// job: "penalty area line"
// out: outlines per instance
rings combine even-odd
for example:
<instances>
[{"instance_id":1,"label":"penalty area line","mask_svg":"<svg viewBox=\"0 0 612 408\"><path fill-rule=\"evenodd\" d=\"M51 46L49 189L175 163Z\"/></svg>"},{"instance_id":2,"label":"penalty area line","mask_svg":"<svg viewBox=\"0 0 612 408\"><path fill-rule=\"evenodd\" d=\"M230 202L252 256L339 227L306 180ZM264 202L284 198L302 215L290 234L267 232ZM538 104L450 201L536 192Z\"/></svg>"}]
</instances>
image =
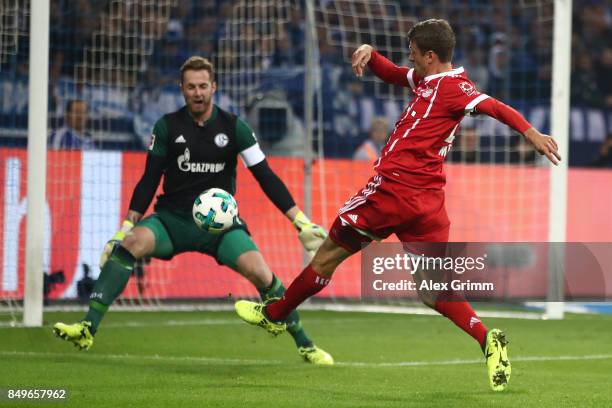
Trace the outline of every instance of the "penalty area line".
<instances>
[{"instance_id":1,"label":"penalty area line","mask_svg":"<svg viewBox=\"0 0 612 408\"><path fill-rule=\"evenodd\" d=\"M188 356L141 355L129 354L87 354L16 351L0 350L0 356L34 357L43 358L55 357L97 360L127 360L198 363L212 365L271 365L286 364L286 361L276 360L241 359ZM416 361L382 362L378 363L370 362L336 362L335 366L348 367L383 368L404 367L445 366L484 364L484 358L479 359L463 359L432 361ZM518 356L510 358L512 362L544 362L567 361L608 360L612 359L612 354L599 354L597 355L572 355L550 356Z\"/></svg>"}]
</instances>

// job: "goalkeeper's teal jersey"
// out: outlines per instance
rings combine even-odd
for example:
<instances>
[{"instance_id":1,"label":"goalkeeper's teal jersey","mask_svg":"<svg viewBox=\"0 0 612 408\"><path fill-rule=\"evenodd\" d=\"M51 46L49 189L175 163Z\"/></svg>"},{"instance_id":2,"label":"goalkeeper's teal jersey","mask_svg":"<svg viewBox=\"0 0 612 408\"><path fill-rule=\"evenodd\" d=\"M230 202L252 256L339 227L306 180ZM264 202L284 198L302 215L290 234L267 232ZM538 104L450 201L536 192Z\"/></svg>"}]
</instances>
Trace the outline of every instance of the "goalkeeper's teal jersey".
<instances>
[{"instance_id":1,"label":"goalkeeper's teal jersey","mask_svg":"<svg viewBox=\"0 0 612 408\"><path fill-rule=\"evenodd\" d=\"M197 195L208 188L217 187L234 194L236 187L236 174L237 158L240 153L250 167L264 158L259 148L248 149L258 144L254 133L247 124L236 116L214 105L211 117L201 126L194 121L186 106L175 112L165 115L155 123L148 154L165 157L163 192L157 199L156 208L161 208L184 211L190 211ZM258 157L245 157L244 153L253 150L259 152Z\"/></svg>"}]
</instances>

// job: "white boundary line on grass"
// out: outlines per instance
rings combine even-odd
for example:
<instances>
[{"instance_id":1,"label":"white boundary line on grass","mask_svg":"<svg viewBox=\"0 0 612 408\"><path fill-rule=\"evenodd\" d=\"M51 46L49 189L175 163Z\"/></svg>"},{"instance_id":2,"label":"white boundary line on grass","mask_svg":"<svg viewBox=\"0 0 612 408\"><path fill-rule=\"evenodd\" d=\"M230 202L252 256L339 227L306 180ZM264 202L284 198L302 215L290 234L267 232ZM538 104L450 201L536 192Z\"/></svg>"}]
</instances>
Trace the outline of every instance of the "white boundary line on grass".
<instances>
[{"instance_id":1,"label":"white boundary line on grass","mask_svg":"<svg viewBox=\"0 0 612 408\"><path fill-rule=\"evenodd\" d=\"M350 306L340 304L336 305L306 305L299 310L328 311L342 313L348 312L367 313L401 314L414 315L439 316L438 312L430 308L415 306L414 307L402 306L364 305L352 305ZM477 311L479 316L487 318L512 318L536 320L541 320L544 318L542 314L523 312L485 311ZM193 320L182 323L178 320L171 320L161 325L176 326L198 324L204 325L225 324L234 324L229 321L221 322L226 319L200 319L199 322ZM105 327L143 327L153 325L145 322L141 324L134 322L129 323L105 324ZM0 329L18 327L23 327L22 322L8 321L0 323ZM226 311L233 310L233 306L230 308L215 309L211 308L197 309L204 311ZM120 308L111 310L114 312L133 312L137 309ZM87 310L82 305L68 311L82 311ZM48 312L52 310L55 311L55 308L46 308L45 311ZM147 310L148 312L159 311L161 310ZM220 321L217 324L214 320ZM308 321L313 320L310 317Z\"/></svg>"},{"instance_id":2,"label":"white boundary line on grass","mask_svg":"<svg viewBox=\"0 0 612 408\"><path fill-rule=\"evenodd\" d=\"M345 366L349 366L373 368L394 367L402 367L435 366L439 365L444 366L459 365L484 364L484 359L465 359L434 361L412 361L400 362L380 363L358 362L339 362L335 364ZM612 355L591 355L575 356L567 355L565 356L523 356L511 357L511 362L551 362L560 361L603 360L612 359Z\"/></svg>"},{"instance_id":3,"label":"white boundary line on grass","mask_svg":"<svg viewBox=\"0 0 612 408\"><path fill-rule=\"evenodd\" d=\"M183 326L203 326L226 325L236 325L241 326L245 324L243 321L237 318L215 318L193 319L172 319L160 321L132 320L119 322L103 323L104 329L111 328L132 328L162 326L164 327ZM331 319L309 318L308 321L310 325L321 323L328 324L344 324L359 321L357 318L346 318L342 319L338 318ZM22 325L14 325L9 322L0 322L0 329L18 328L32 329L26 328ZM46 323L42 328L51 328L50 323Z\"/></svg>"},{"instance_id":4,"label":"white boundary line on grass","mask_svg":"<svg viewBox=\"0 0 612 408\"><path fill-rule=\"evenodd\" d=\"M433 310L423 306L416 302L412 305L381 305L334 303L314 303L306 302L300 306L300 310L348 312L380 313L401 314L432 315L438 314ZM134 305L123 302L110 308L114 312L165 312L188 311L234 311L234 305L227 302L220 302L192 304ZM526 302L522 305L534 310L521 311L479 310L477 301L475 304L477 313L483 317L533 319L546 319L543 311L547 302ZM582 302L564 302L565 312L585 314L602 314L596 310L592 310L585 306L591 304ZM45 306L44 312L87 312L88 305L69 305L59 305ZM0 313L11 313L11 309L0 304ZM612 302L591 302L600 305L612 305ZM21 314L22 307L13 308Z\"/></svg>"},{"instance_id":5,"label":"white boundary line on grass","mask_svg":"<svg viewBox=\"0 0 612 408\"><path fill-rule=\"evenodd\" d=\"M319 311L374 313L404 314L419 315L438 315L438 312L430 308L417 304L413 306L409 305L404 306L400 305L380 305L332 303L311 303L307 302L300 306L300 310ZM226 303L206 303L204 304L189 304L140 306L125 304L111 306L111 312L164 312L187 311L234 311L234 305ZM476 307L478 314L483 317L498 318L543 319L544 314L537 310L532 312L510 311L480 310ZM46 306L44 312L83 312L87 311L87 305L63 305L61 306Z\"/></svg>"},{"instance_id":6,"label":"white boundary line on grass","mask_svg":"<svg viewBox=\"0 0 612 408\"><path fill-rule=\"evenodd\" d=\"M194 362L211 365L270 365L285 364L285 361L275 360L238 359L186 356L140 355L128 354L89 354L42 352L10 351L0 351L0 356L39 357L37 358L59 357L69 359L77 358L81 359L104 360L108 359L121 360L138 360L176 362ZM337 362L336 366L349 367L380 368L434 366L446 366L480 364L485 364L483 359L459 359L455 360L427 361L412 361L381 363L365 362ZM510 359L514 362L544 362L567 361L607 360L612 359L612 354L593 355L531 356L518 356Z\"/></svg>"},{"instance_id":7,"label":"white boundary line on grass","mask_svg":"<svg viewBox=\"0 0 612 408\"><path fill-rule=\"evenodd\" d=\"M300 306L300 310L318 310L340 312L354 312L375 313L398 314L421 315L440 315L438 312L430 308L421 306L402 306L380 305L373 305L359 304L355 305L335 304L322 304L312 308ZM544 314L536 312L497 311L491 310L477 310L477 314L482 317L491 318L512 318L542 320Z\"/></svg>"},{"instance_id":8,"label":"white boundary line on grass","mask_svg":"<svg viewBox=\"0 0 612 408\"><path fill-rule=\"evenodd\" d=\"M16 356L45 358L52 357L59 357L64 358L68 361L75 358L80 359L105 360L109 359L114 360L138 360L176 362L196 362L206 364L215 365L271 365L284 363L283 361L277 360L238 359L188 356L173 356L151 355L121 354L106 354L80 353L33 352L20 351L0 351L0 356Z\"/></svg>"}]
</instances>

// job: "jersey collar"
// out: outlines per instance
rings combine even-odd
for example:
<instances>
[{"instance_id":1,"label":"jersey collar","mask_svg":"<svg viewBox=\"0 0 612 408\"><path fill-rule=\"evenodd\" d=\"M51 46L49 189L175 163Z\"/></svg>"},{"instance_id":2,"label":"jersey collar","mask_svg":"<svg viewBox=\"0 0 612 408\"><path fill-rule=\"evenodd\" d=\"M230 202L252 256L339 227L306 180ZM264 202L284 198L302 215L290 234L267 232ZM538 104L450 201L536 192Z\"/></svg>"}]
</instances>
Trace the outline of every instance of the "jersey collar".
<instances>
[{"instance_id":1,"label":"jersey collar","mask_svg":"<svg viewBox=\"0 0 612 408\"><path fill-rule=\"evenodd\" d=\"M450 71L430 75L425 77L423 81L428 81L437 78L445 76L458 75L463 73L464 72L464 68L463 67L459 67Z\"/></svg>"},{"instance_id":2,"label":"jersey collar","mask_svg":"<svg viewBox=\"0 0 612 408\"><path fill-rule=\"evenodd\" d=\"M202 126L199 125L192 116L186 104L185 106L185 110L186 114L195 125L199 127L204 127L208 124L215 120L217 115L218 110L217 105L213 103L213 105L211 115L202 125Z\"/></svg>"}]
</instances>

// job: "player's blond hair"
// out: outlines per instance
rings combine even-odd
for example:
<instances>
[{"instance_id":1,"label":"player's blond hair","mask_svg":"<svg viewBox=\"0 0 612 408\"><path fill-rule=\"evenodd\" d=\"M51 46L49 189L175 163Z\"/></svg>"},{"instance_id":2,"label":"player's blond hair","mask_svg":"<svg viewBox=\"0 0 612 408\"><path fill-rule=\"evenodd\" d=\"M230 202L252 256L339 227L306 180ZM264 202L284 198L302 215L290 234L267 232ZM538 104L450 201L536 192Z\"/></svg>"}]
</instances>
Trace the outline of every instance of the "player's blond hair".
<instances>
[{"instance_id":1,"label":"player's blond hair","mask_svg":"<svg viewBox=\"0 0 612 408\"><path fill-rule=\"evenodd\" d=\"M181 67L180 72L181 84L184 77L184 72L190 70L198 71L200 70L204 70L208 71L211 81L215 81L214 74L214 67L212 63L206 58L199 56L191 56L185 61Z\"/></svg>"}]
</instances>

